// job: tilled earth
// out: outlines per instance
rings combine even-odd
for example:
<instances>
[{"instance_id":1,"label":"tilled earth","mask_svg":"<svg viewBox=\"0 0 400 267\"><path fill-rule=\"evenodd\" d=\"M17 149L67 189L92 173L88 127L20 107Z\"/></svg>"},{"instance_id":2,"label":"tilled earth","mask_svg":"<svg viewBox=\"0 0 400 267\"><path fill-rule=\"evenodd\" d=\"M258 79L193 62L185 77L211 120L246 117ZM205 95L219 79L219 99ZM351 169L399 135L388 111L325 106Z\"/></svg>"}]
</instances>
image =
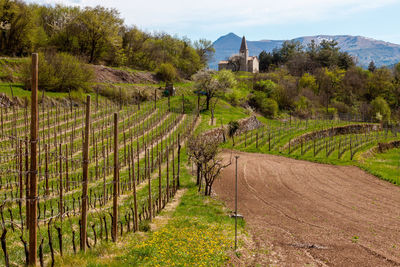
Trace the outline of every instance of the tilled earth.
<instances>
[{"instance_id":1,"label":"tilled earth","mask_svg":"<svg viewBox=\"0 0 400 267\"><path fill-rule=\"evenodd\" d=\"M355 167L325 165L270 155L235 152L234 155L239 155L238 166L238 213L244 216L255 248L251 257L247 257L245 265L253 266L258 265L291 266L400 266L400 188L377 178ZM214 186L214 191L218 197L226 202L229 208L234 209L234 191L235 167L234 163L224 170ZM231 152L224 152L223 157L227 159L231 156Z\"/></svg>"}]
</instances>

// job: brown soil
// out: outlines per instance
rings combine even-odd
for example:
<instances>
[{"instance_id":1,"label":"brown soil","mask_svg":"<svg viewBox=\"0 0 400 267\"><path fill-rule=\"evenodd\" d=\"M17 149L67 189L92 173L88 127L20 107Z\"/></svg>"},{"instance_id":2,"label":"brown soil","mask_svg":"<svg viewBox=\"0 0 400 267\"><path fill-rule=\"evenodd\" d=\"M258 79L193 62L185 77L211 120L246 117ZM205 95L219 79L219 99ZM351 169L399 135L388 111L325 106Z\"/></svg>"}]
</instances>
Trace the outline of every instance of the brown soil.
<instances>
[{"instance_id":1,"label":"brown soil","mask_svg":"<svg viewBox=\"0 0 400 267\"><path fill-rule=\"evenodd\" d=\"M132 72L121 70L115 69L100 65L92 65L95 73L95 81L99 83L119 83L142 84L155 84L159 82L156 78L155 75L149 72L139 71Z\"/></svg>"},{"instance_id":2,"label":"brown soil","mask_svg":"<svg viewBox=\"0 0 400 267\"><path fill-rule=\"evenodd\" d=\"M246 260L246 265L303 266L309 264L313 266L393 266L400 265L400 188L361 171L356 167L349 167L325 165L269 155L242 153L238 151L239 189L238 210L244 217L256 247L254 254ZM235 168L234 163L222 172L221 179L216 181L214 188L217 195L232 209L234 208L234 172ZM230 152L224 152L223 156L228 160Z\"/></svg>"}]
</instances>

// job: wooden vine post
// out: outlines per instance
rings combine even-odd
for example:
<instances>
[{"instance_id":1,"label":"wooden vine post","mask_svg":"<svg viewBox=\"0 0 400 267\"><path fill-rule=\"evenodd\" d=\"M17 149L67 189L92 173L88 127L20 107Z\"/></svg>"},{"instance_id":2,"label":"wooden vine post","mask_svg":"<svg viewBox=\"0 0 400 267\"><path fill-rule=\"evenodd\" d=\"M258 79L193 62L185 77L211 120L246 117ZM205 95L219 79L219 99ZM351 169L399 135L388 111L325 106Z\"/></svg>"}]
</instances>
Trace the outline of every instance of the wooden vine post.
<instances>
[{"instance_id":1,"label":"wooden vine post","mask_svg":"<svg viewBox=\"0 0 400 267\"><path fill-rule=\"evenodd\" d=\"M169 195L170 191L169 186L169 148L167 144L166 149L166 173L167 171L166 176L167 174L166 181L166 188L167 200L167 204L169 201Z\"/></svg>"},{"instance_id":2,"label":"wooden vine post","mask_svg":"<svg viewBox=\"0 0 400 267\"><path fill-rule=\"evenodd\" d=\"M119 159L118 148L118 114L114 112L114 171L113 192L113 208L112 229L112 236L113 242L117 241L117 235L118 203L118 189L119 181L118 177L119 175L118 164Z\"/></svg>"},{"instance_id":3,"label":"wooden vine post","mask_svg":"<svg viewBox=\"0 0 400 267\"><path fill-rule=\"evenodd\" d=\"M179 190L180 186L180 155L181 149L180 134L178 134L178 158L177 175L177 187Z\"/></svg>"},{"instance_id":4,"label":"wooden vine post","mask_svg":"<svg viewBox=\"0 0 400 267\"><path fill-rule=\"evenodd\" d=\"M150 162L151 161L147 160L147 166L148 190L148 197L149 213L149 217L150 223L152 220L152 201L151 184L151 177ZM149 149L147 149L147 154L149 157Z\"/></svg>"},{"instance_id":5,"label":"wooden vine post","mask_svg":"<svg viewBox=\"0 0 400 267\"><path fill-rule=\"evenodd\" d=\"M31 138L30 143L31 147L30 170L30 187L29 194L30 192L29 201L29 251L28 266L36 266L37 256L37 160L38 116L38 54L34 53L32 56L32 68L31 91Z\"/></svg>"},{"instance_id":6,"label":"wooden vine post","mask_svg":"<svg viewBox=\"0 0 400 267\"><path fill-rule=\"evenodd\" d=\"M90 125L90 106L91 98L88 94L86 104L86 110L85 131L85 135L83 151L83 164L82 162L83 172L82 194L81 215L81 230L80 247L83 252L86 248L87 224L87 206L88 178L88 166L89 164L88 159L89 155Z\"/></svg>"},{"instance_id":7,"label":"wooden vine post","mask_svg":"<svg viewBox=\"0 0 400 267\"><path fill-rule=\"evenodd\" d=\"M132 182L133 188L134 206L134 230L135 232L138 231L138 215L137 206L136 189L135 171L134 153L132 148L131 152L132 162L132 176L133 184Z\"/></svg>"},{"instance_id":8,"label":"wooden vine post","mask_svg":"<svg viewBox=\"0 0 400 267\"><path fill-rule=\"evenodd\" d=\"M158 203L159 211L161 210L162 200L162 186L161 169L161 152L159 152L158 157L159 176L159 182L158 180L159 185L158 190Z\"/></svg>"}]
</instances>

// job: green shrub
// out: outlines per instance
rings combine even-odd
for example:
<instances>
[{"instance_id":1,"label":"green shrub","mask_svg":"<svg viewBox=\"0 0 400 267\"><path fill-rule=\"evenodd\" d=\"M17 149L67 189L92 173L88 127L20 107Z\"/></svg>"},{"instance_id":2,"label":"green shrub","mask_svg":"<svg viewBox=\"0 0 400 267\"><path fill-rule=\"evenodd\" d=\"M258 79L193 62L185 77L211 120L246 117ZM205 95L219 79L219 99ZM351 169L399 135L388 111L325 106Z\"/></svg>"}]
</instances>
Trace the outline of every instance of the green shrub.
<instances>
[{"instance_id":1,"label":"green shrub","mask_svg":"<svg viewBox=\"0 0 400 267\"><path fill-rule=\"evenodd\" d=\"M371 116L378 121L385 122L383 123L390 122L391 112L390 108L388 104L384 98L380 97L376 97L371 103Z\"/></svg>"},{"instance_id":2,"label":"green shrub","mask_svg":"<svg viewBox=\"0 0 400 267\"><path fill-rule=\"evenodd\" d=\"M39 53L39 88L42 90L57 92L65 92L77 90L90 91L90 84L93 80L94 76L93 70L89 66L82 63L75 57L66 53L52 54L45 54ZM23 72L23 79L25 88L29 89L31 85L30 83L31 75L31 61L25 64Z\"/></svg>"},{"instance_id":3,"label":"green shrub","mask_svg":"<svg viewBox=\"0 0 400 267\"><path fill-rule=\"evenodd\" d=\"M273 118L277 116L279 109L278 104L275 100L270 98L266 98L261 104L260 110L262 114L268 117Z\"/></svg>"},{"instance_id":4,"label":"green shrub","mask_svg":"<svg viewBox=\"0 0 400 267\"><path fill-rule=\"evenodd\" d=\"M320 113L325 115L326 116L333 118L337 117L338 113L337 109L333 107L329 107L328 110L325 108L321 108L319 111Z\"/></svg>"},{"instance_id":5,"label":"green shrub","mask_svg":"<svg viewBox=\"0 0 400 267\"><path fill-rule=\"evenodd\" d=\"M85 94L83 90L81 89L77 89L79 90L75 90L71 91L70 95L71 99L72 99L78 102L84 102L85 100L86 95Z\"/></svg>"},{"instance_id":6,"label":"green shrub","mask_svg":"<svg viewBox=\"0 0 400 267\"><path fill-rule=\"evenodd\" d=\"M157 77L161 80L167 82L172 82L176 80L178 76L177 72L175 68L172 64L168 63L163 63L157 68L156 73Z\"/></svg>"},{"instance_id":7,"label":"green shrub","mask_svg":"<svg viewBox=\"0 0 400 267\"><path fill-rule=\"evenodd\" d=\"M305 96L301 96L297 102L295 104L295 110L294 115L301 118L307 118L311 116L312 115L312 111L311 108L312 104L310 100L306 97Z\"/></svg>"},{"instance_id":8,"label":"green shrub","mask_svg":"<svg viewBox=\"0 0 400 267\"><path fill-rule=\"evenodd\" d=\"M269 80L263 80L256 82L254 85L254 90L261 91L262 91L267 94L268 97L273 93L276 88L276 84L273 81Z\"/></svg>"}]
</instances>

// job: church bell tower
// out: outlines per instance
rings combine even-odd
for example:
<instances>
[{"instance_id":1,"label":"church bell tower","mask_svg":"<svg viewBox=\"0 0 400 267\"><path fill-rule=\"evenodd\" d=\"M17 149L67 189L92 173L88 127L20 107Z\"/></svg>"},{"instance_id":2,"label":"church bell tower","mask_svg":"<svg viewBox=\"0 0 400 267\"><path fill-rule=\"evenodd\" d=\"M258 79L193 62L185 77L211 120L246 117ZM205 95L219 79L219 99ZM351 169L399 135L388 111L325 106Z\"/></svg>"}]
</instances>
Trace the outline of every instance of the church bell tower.
<instances>
[{"instance_id":1,"label":"church bell tower","mask_svg":"<svg viewBox=\"0 0 400 267\"><path fill-rule=\"evenodd\" d=\"M240 59L240 71L248 71L247 64L248 59L249 55L249 53L246 40L244 36L243 35L241 46L239 51Z\"/></svg>"}]
</instances>

